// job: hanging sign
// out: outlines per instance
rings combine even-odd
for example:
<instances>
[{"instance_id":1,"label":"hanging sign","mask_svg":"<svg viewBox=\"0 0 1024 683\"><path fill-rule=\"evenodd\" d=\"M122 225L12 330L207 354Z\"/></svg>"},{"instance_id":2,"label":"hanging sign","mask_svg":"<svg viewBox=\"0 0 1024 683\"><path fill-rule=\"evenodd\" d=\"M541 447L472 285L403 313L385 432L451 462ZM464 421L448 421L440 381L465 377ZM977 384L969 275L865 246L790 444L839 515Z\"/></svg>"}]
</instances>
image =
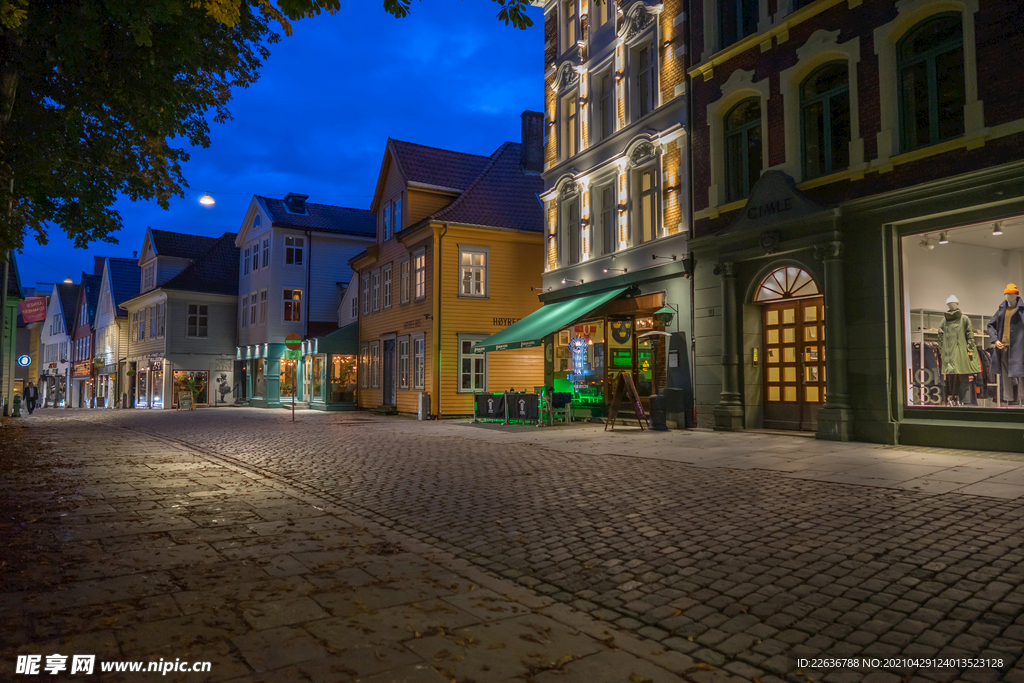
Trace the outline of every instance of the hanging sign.
<instances>
[{"instance_id":1,"label":"hanging sign","mask_svg":"<svg viewBox=\"0 0 1024 683\"><path fill-rule=\"evenodd\" d=\"M301 336L296 333L292 333L287 335L285 339L285 345L288 349L293 350L299 350L302 344L302 340Z\"/></svg>"},{"instance_id":2,"label":"hanging sign","mask_svg":"<svg viewBox=\"0 0 1024 683\"><path fill-rule=\"evenodd\" d=\"M615 321L610 324L612 339L619 344L625 344L629 342L632 336L633 322L629 320L623 320L619 321Z\"/></svg>"},{"instance_id":3,"label":"hanging sign","mask_svg":"<svg viewBox=\"0 0 1024 683\"><path fill-rule=\"evenodd\" d=\"M32 297L19 302L18 305L19 310L25 323L39 322L46 320L46 312L47 308L46 297Z\"/></svg>"},{"instance_id":4,"label":"hanging sign","mask_svg":"<svg viewBox=\"0 0 1024 683\"><path fill-rule=\"evenodd\" d=\"M31 356L26 355L22 355L17 358L17 364L22 367L26 367L32 364L32 360Z\"/></svg>"}]
</instances>

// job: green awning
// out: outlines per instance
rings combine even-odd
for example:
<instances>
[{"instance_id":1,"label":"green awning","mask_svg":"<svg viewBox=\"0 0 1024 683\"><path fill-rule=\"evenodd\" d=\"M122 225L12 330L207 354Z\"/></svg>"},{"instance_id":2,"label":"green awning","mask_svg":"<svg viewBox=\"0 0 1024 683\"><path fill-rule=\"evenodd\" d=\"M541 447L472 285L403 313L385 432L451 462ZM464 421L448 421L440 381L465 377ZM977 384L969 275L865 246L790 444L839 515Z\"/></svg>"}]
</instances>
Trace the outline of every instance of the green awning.
<instances>
[{"instance_id":1,"label":"green awning","mask_svg":"<svg viewBox=\"0 0 1024 683\"><path fill-rule=\"evenodd\" d=\"M535 347L540 345L544 337L574 322L605 303L615 298L628 288L624 287L580 297L547 305L497 333L476 344L472 349L477 353Z\"/></svg>"}]
</instances>

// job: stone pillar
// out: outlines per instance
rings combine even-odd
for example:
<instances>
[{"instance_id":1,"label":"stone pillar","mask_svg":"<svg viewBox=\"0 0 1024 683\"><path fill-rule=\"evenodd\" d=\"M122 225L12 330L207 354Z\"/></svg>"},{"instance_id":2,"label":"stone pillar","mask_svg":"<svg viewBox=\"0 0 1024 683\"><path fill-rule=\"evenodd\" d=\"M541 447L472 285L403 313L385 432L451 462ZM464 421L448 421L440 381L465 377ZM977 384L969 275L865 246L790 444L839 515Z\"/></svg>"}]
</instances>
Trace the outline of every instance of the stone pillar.
<instances>
[{"instance_id":1,"label":"stone pillar","mask_svg":"<svg viewBox=\"0 0 1024 683\"><path fill-rule=\"evenodd\" d=\"M722 278L722 358L723 386L720 402L713 410L714 420L714 430L719 431L741 431L744 426L744 412L740 390L738 338L739 323L738 310L736 299L736 278L737 268L735 263L727 262L719 266L718 271Z\"/></svg>"},{"instance_id":2,"label":"stone pillar","mask_svg":"<svg viewBox=\"0 0 1024 683\"><path fill-rule=\"evenodd\" d=\"M815 256L823 262L824 277L825 339L826 378L825 402L817 416L817 438L826 440L849 441L851 437L852 413L849 403L847 369L847 344L845 306L845 291L843 275L843 243L835 241L815 247Z\"/></svg>"}]
</instances>

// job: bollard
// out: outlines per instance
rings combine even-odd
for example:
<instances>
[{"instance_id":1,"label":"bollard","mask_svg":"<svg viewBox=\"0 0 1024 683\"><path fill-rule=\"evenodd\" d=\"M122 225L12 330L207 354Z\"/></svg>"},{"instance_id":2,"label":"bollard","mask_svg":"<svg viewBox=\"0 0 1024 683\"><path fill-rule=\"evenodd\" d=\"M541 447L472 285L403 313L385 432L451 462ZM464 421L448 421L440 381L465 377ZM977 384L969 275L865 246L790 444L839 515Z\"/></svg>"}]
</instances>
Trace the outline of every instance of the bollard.
<instances>
[{"instance_id":1,"label":"bollard","mask_svg":"<svg viewBox=\"0 0 1024 683\"><path fill-rule=\"evenodd\" d=\"M658 431L663 431L667 430L665 397L658 394L652 394L649 399L650 411L650 418L649 425L651 430Z\"/></svg>"},{"instance_id":2,"label":"bollard","mask_svg":"<svg viewBox=\"0 0 1024 683\"><path fill-rule=\"evenodd\" d=\"M12 417L21 417L20 409L21 405L21 395L15 395L12 404Z\"/></svg>"}]
</instances>

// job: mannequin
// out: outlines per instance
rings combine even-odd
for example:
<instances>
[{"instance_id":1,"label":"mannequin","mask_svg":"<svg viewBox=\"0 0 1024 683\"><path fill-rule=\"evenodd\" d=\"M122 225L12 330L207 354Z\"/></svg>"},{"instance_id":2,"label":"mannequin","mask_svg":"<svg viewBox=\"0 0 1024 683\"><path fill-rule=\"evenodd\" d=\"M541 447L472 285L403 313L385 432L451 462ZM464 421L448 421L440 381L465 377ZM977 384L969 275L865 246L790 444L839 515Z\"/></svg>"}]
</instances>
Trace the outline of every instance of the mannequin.
<instances>
[{"instance_id":1,"label":"mannequin","mask_svg":"<svg viewBox=\"0 0 1024 683\"><path fill-rule=\"evenodd\" d=\"M1010 282L1004 291L1005 301L1000 304L996 312L990 320L987 327L989 338L996 350L997 366L1001 378L1002 390L1002 400L1009 404L1019 403L1019 397L1014 401L1014 386L1019 384L1019 378L1024 377L1024 300L1020 299L1018 286Z\"/></svg>"},{"instance_id":2,"label":"mannequin","mask_svg":"<svg viewBox=\"0 0 1024 683\"><path fill-rule=\"evenodd\" d=\"M938 331L938 340L941 358L941 374L946 375L947 399L952 405L977 405L974 387L974 376L980 373L982 369L970 320L959 310L959 301L955 295L951 295L946 301L948 309Z\"/></svg>"}]
</instances>

